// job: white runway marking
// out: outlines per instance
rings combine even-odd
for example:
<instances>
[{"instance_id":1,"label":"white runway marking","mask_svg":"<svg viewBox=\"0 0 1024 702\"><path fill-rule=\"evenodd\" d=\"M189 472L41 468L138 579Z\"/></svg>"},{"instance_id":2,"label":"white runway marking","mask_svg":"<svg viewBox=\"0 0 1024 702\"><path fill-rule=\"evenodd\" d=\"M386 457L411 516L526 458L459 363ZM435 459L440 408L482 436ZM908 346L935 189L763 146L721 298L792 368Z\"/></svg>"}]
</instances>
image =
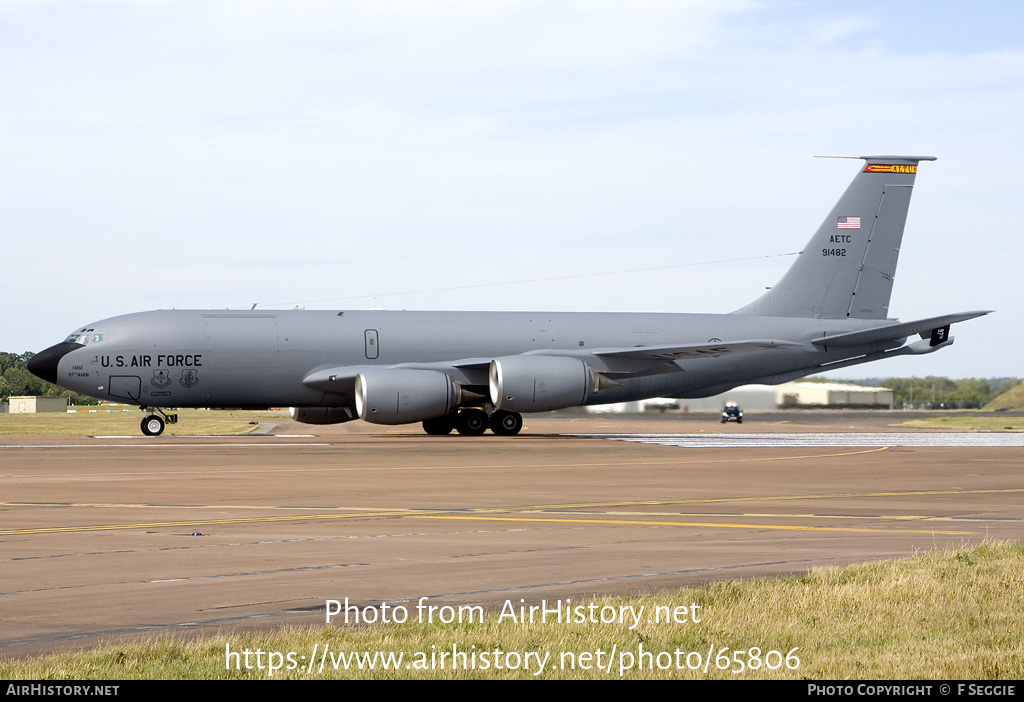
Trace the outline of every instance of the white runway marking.
<instances>
[{"instance_id":1,"label":"white runway marking","mask_svg":"<svg viewBox=\"0 0 1024 702\"><path fill-rule=\"evenodd\" d=\"M250 438L258 436L268 439L279 438L317 438L317 435L309 434L278 434L274 435L270 434L247 434L238 436L237 438ZM135 434L133 435L93 435L89 438L100 439L140 439L147 440L146 437ZM201 439L207 438L218 439L225 438L224 435L180 435L174 438ZM237 437L226 437L229 438L235 438ZM155 439L156 437L149 437Z\"/></svg>"},{"instance_id":2,"label":"white runway marking","mask_svg":"<svg viewBox=\"0 0 1024 702\"><path fill-rule=\"evenodd\" d=\"M254 447L267 448L285 448L319 446L331 446L329 443L300 442L286 443L247 442L193 443L146 443L144 439L141 443L106 443L84 444L45 444L33 445L29 444L21 445L0 445L0 449L52 449L109 448L113 447L119 448L216 448ZM125 437L138 439L140 437Z\"/></svg>"},{"instance_id":3,"label":"white runway marking","mask_svg":"<svg viewBox=\"0 0 1024 702\"><path fill-rule=\"evenodd\" d=\"M1024 447L1024 433L980 432L943 433L828 433L714 434L579 434L572 436L694 448L774 447L1002 447Z\"/></svg>"}]
</instances>

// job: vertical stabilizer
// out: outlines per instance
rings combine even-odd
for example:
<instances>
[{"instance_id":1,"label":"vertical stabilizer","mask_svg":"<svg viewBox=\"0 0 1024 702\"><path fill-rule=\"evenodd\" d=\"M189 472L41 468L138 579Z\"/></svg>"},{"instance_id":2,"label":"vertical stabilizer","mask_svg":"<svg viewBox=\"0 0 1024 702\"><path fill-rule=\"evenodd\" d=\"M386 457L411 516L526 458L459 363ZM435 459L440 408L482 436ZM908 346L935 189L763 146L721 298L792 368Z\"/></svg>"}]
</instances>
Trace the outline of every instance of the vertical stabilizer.
<instances>
[{"instance_id":1,"label":"vertical stabilizer","mask_svg":"<svg viewBox=\"0 0 1024 702\"><path fill-rule=\"evenodd\" d=\"M866 156L864 165L810 241L780 281L759 299L739 310L735 314L834 319L841 318L884 319L888 317L888 307L910 199L919 161L936 160L926 156Z\"/></svg>"}]
</instances>

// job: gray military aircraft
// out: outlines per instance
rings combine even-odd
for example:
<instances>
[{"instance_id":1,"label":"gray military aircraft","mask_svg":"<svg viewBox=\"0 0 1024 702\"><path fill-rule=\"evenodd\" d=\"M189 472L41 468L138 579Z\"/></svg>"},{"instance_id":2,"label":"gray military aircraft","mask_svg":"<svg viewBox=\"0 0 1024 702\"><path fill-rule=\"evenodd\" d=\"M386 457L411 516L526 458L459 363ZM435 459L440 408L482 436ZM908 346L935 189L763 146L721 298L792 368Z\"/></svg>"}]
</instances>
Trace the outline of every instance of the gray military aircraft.
<instances>
[{"instance_id":1,"label":"gray military aircraft","mask_svg":"<svg viewBox=\"0 0 1024 702\"><path fill-rule=\"evenodd\" d=\"M629 314L623 313L161 310L118 316L87 325L28 361L33 374L81 394L134 404L146 411L141 432L157 436L177 416L164 411L176 407L247 408L289 406L296 421L323 425L358 419L387 425L421 422L427 434L518 434L524 413L658 397L689 398L710 396L747 383L777 384L811 374L901 355L930 353L953 344L949 325L988 313L980 310L906 322L888 318L888 305L918 163L935 157L907 156L866 156L863 167L783 278L756 301L730 314Z\"/></svg>"}]
</instances>

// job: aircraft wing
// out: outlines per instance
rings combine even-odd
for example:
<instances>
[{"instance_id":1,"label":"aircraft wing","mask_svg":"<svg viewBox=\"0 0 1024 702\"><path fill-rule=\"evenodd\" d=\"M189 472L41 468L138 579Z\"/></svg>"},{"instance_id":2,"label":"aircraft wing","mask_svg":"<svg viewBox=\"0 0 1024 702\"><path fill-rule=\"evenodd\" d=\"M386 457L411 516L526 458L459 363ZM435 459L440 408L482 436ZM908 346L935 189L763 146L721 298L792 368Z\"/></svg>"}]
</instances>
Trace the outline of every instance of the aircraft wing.
<instances>
[{"instance_id":1,"label":"aircraft wing","mask_svg":"<svg viewBox=\"0 0 1024 702\"><path fill-rule=\"evenodd\" d=\"M971 319L988 314L991 311L972 311L901 323L892 324L865 330L820 337L814 339L810 342L819 346L852 346L880 342L892 341L918 334L925 337L954 323Z\"/></svg>"},{"instance_id":2,"label":"aircraft wing","mask_svg":"<svg viewBox=\"0 0 1024 702\"><path fill-rule=\"evenodd\" d=\"M675 361L717 357L736 354L800 348L807 348L807 344L778 339L754 339L696 344L678 344L588 349L549 349L528 351L525 356L555 356L600 359L605 367L600 372L628 375L678 371ZM954 323L985 315L989 311L974 311L876 327L871 329L815 338L810 342L816 346L842 347L898 340L918 333L925 337ZM464 358L458 360L427 363L404 363L389 367L440 371L452 375L456 382L471 385L487 385L487 374L491 358ZM356 375L381 366L357 365L322 369L309 374L302 380L305 385L325 392L343 394L353 392ZM944 336L931 346L946 341Z\"/></svg>"},{"instance_id":3,"label":"aircraft wing","mask_svg":"<svg viewBox=\"0 0 1024 702\"><path fill-rule=\"evenodd\" d=\"M681 345L659 345L581 350L550 349L527 352L525 356L557 356L577 358L596 357L612 365L606 372L633 374L645 371L650 372L652 361L657 365L670 364L670 370L679 370L671 365L671 361L714 357L731 354L800 347L807 345L781 340L745 340L739 341ZM467 358L453 361L426 363L401 363L388 368L435 370L453 375L457 382L473 385L486 385L491 358ZM312 372L303 379L303 384L321 391L341 394L354 392L356 375L381 366L358 365L333 367ZM625 366L616 369L616 361L626 362Z\"/></svg>"}]
</instances>

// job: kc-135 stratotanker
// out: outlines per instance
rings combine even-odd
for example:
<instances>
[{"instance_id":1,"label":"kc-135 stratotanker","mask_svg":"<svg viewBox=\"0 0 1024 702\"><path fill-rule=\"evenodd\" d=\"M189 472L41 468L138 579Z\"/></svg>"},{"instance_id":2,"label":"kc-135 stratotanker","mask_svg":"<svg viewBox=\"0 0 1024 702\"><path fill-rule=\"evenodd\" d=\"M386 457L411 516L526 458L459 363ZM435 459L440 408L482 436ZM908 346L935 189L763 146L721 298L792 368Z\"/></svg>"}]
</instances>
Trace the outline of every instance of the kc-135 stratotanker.
<instances>
[{"instance_id":1,"label":"kc-135 stratotanker","mask_svg":"<svg viewBox=\"0 0 1024 702\"><path fill-rule=\"evenodd\" d=\"M288 311L161 310L118 316L87 325L30 359L28 367L36 375L78 393L139 406L147 412L141 423L144 435L161 434L170 407L263 408L288 405L295 420L315 425L357 420L387 425L421 422L427 434L518 434L525 413L658 397L693 398L713 395L747 383L777 384L811 374L901 355L930 353L953 344L949 325L988 313L978 311L949 314L908 322L889 318L889 303L910 200L919 163L934 156L865 156L863 167L781 280L751 304L728 314L551 313L540 312Z\"/></svg>"}]
</instances>

